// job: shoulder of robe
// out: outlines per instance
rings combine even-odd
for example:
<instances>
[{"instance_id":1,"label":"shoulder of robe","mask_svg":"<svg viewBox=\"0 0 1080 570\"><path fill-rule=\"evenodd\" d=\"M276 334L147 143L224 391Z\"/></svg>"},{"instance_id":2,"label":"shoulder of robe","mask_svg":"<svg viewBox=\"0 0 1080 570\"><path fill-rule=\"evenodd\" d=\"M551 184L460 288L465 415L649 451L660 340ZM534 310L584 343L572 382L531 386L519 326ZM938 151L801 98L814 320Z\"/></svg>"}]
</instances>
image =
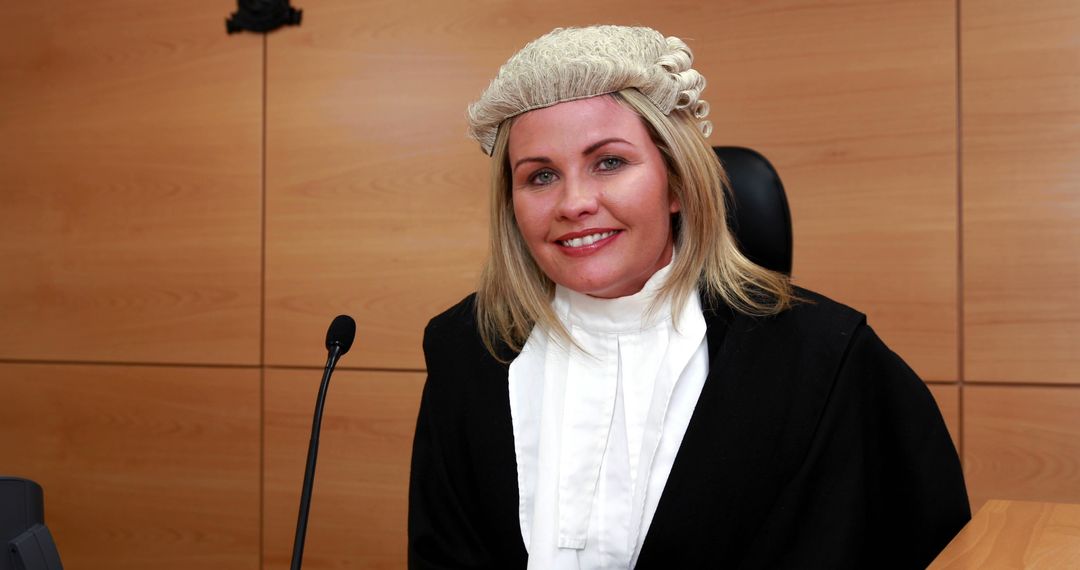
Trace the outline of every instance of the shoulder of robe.
<instances>
[{"instance_id":1,"label":"shoulder of robe","mask_svg":"<svg viewBox=\"0 0 1080 570\"><path fill-rule=\"evenodd\" d=\"M425 335L436 335L440 337L450 337L459 336L465 333L471 333L473 337L477 335L475 306L476 300L476 293L471 293L454 305L431 319L425 330Z\"/></svg>"},{"instance_id":2,"label":"shoulder of robe","mask_svg":"<svg viewBox=\"0 0 1080 570\"><path fill-rule=\"evenodd\" d=\"M456 304L431 319L425 329L423 346L429 374L437 372L444 372L449 368L468 366L467 361L475 361L479 356L479 352L487 353L481 342L476 323L475 306L475 293L472 293Z\"/></svg>"},{"instance_id":3,"label":"shoulder of robe","mask_svg":"<svg viewBox=\"0 0 1080 570\"><path fill-rule=\"evenodd\" d=\"M866 324L866 316L859 311L818 293L803 288L795 287L794 292L798 300L787 310L773 318L775 325L790 327L794 333L804 335L806 340L819 339L824 340L832 338L842 341L846 338L845 344L850 341L849 335L856 329Z\"/></svg>"},{"instance_id":4,"label":"shoulder of robe","mask_svg":"<svg viewBox=\"0 0 1080 570\"><path fill-rule=\"evenodd\" d=\"M765 368L782 367L823 373L827 377L836 370L862 329L867 328L865 314L816 292L796 287L794 292L798 300L788 309L777 315L765 317L750 317L742 314L732 316L728 334L733 357L744 362L748 359L761 364Z\"/></svg>"},{"instance_id":5,"label":"shoulder of robe","mask_svg":"<svg viewBox=\"0 0 1080 570\"><path fill-rule=\"evenodd\" d=\"M502 385L505 390L507 364L501 363L490 355L482 343L476 323L475 293L467 296L459 302L430 320L425 330L423 345L428 376L428 385L433 388L433 378L436 385L444 385L445 389L457 391L459 396L464 397L466 392Z\"/></svg>"},{"instance_id":6,"label":"shoulder of robe","mask_svg":"<svg viewBox=\"0 0 1080 570\"><path fill-rule=\"evenodd\" d=\"M815 292L799 287L793 287L796 300L788 309L776 315L764 317L752 317L735 313L731 308L723 305L716 306L706 301L705 314L734 324L735 328L751 332L768 332L788 336L792 335L801 336L806 341L821 340L823 335L827 338L836 335L843 337L848 335L855 329L866 324L866 315L848 306Z\"/></svg>"}]
</instances>

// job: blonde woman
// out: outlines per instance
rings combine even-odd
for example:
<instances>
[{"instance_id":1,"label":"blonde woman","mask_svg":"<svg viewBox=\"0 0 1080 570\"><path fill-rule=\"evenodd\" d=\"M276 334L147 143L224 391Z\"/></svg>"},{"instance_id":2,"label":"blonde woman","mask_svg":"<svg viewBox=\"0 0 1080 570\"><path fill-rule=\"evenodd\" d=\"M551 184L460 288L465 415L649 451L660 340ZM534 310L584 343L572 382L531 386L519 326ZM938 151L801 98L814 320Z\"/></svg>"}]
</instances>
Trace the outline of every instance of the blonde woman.
<instances>
[{"instance_id":1,"label":"blonde woman","mask_svg":"<svg viewBox=\"0 0 1080 570\"><path fill-rule=\"evenodd\" d=\"M724 222L723 171L708 144L708 106L700 96L705 84L685 43L647 28L599 26L556 30L526 45L508 61L469 112L470 133L492 159L490 252L477 292L431 321L423 339L428 372L414 443L409 516L410 568L782 568L925 567L971 516L958 457L930 393L912 371L876 337L859 312L791 285L787 277L755 265L741 254Z\"/></svg>"}]
</instances>

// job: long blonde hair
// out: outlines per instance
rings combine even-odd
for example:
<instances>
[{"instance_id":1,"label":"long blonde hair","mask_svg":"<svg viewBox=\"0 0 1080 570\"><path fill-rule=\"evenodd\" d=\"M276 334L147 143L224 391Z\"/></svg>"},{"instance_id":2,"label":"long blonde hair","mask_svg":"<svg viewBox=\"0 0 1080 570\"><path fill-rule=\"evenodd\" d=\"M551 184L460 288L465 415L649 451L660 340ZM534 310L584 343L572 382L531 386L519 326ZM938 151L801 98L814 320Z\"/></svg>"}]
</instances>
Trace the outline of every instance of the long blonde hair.
<instances>
[{"instance_id":1,"label":"long blonde hair","mask_svg":"<svg viewBox=\"0 0 1080 570\"><path fill-rule=\"evenodd\" d=\"M608 95L640 116L667 164L669 191L682 206L673 223L676 254L670 274L653 303L671 300L673 313L678 314L695 288L712 301L721 301L739 312L755 317L776 314L790 306L794 299L789 277L756 265L743 255L726 223L724 197L728 182L721 164L703 136L696 117L688 110L677 109L666 115L636 89L625 89ZM491 176L489 254L481 274L476 299L477 324L484 345L493 356L501 359L497 347L501 344L519 352L535 325L542 326L564 341L571 342L569 334L550 307L555 285L534 261L519 230L514 215L507 144L514 119L509 118L499 127L493 147Z\"/></svg>"}]
</instances>

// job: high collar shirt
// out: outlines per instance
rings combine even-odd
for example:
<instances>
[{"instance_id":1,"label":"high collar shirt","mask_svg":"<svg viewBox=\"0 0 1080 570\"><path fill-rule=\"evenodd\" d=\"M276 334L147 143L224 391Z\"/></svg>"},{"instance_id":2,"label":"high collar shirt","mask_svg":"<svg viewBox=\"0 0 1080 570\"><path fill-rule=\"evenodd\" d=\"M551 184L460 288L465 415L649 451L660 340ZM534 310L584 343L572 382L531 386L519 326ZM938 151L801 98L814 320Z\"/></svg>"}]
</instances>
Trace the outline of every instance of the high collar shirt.
<instances>
[{"instance_id":1,"label":"high collar shirt","mask_svg":"<svg viewBox=\"0 0 1080 570\"><path fill-rule=\"evenodd\" d=\"M575 342L572 346L536 326L516 359L510 364L508 380L519 489L519 518L530 569L557 570L633 568L709 370L705 322L697 293L692 293L676 319L669 301L652 307L653 299L670 271L670 265L658 271L636 295L613 299L597 299L557 286L552 308Z\"/></svg>"}]
</instances>

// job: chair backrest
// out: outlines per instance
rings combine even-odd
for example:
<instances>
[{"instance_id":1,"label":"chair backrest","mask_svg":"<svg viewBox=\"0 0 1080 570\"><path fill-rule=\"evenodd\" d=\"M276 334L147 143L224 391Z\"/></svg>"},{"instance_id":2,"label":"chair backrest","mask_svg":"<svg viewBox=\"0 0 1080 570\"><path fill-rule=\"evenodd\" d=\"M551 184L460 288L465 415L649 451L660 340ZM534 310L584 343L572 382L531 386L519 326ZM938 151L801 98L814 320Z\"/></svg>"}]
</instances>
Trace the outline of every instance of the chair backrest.
<instances>
[{"instance_id":1,"label":"chair backrest","mask_svg":"<svg viewBox=\"0 0 1080 570\"><path fill-rule=\"evenodd\" d=\"M738 240L741 251L753 262L769 269L790 275L792 269L793 249L791 216L783 185L776 170L766 158L754 150L740 147L712 147L728 175L731 192L725 196L727 211L727 222Z\"/></svg>"},{"instance_id":2,"label":"chair backrest","mask_svg":"<svg viewBox=\"0 0 1080 570\"><path fill-rule=\"evenodd\" d=\"M33 481L21 478L0 476L0 570L62 570L60 558L50 533L44 523L44 507L42 487Z\"/></svg>"}]
</instances>

